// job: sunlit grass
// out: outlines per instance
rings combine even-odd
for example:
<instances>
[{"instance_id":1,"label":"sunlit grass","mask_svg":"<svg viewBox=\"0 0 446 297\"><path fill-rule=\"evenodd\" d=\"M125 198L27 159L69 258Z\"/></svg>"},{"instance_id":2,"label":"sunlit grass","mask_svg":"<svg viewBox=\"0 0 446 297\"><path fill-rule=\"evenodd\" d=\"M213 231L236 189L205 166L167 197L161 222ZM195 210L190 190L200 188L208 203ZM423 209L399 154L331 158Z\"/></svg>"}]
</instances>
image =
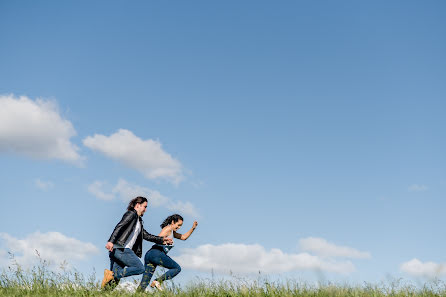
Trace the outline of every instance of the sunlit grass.
<instances>
[{"instance_id":1,"label":"sunlit grass","mask_svg":"<svg viewBox=\"0 0 446 297\"><path fill-rule=\"evenodd\" d=\"M312 285L290 280L282 282L270 282L266 279L250 280L237 279L229 280L223 280L201 279L182 287L170 282L163 292L151 290L143 293L134 291L136 284L132 286L131 290L119 289L105 291L100 289L100 280L96 280L94 271L91 276L86 277L72 269L67 269L64 264L56 271L50 269L46 261L40 260L39 264L30 269L24 269L13 261L9 268L2 271L0 275L0 297L7 296L36 296L40 297L47 296L135 296L178 297L326 297L348 296L355 297L369 296L376 297L421 297L446 296L446 285L440 281L431 282L423 286L402 285L399 281L384 285L378 285L366 284L359 286L332 284L324 284Z\"/></svg>"}]
</instances>

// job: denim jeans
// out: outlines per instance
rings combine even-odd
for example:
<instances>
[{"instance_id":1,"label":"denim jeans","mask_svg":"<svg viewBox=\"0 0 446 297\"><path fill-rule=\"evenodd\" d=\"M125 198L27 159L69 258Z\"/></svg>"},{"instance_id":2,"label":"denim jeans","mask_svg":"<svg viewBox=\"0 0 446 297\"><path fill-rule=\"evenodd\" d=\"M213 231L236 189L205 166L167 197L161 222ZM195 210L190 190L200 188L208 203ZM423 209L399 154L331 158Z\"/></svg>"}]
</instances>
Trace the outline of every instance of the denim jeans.
<instances>
[{"instance_id":1,"label":"denim jeans","mask_svg":"<svg viewBox=\"0 0 446 297\"><path fill-rule=\"evenodd\" d=\"M181 267L171 258L167 254L160 250L152 248L145 255L145 270L140 285L140 289L145 290L149 283L152 277L155 270L158 265L170 269L165 273L156 279L157 281L161 282L165 280L171 279L177 275L181 271Z\"/></svg>"},{"instance_id":2,"label":"denim jeans","mask_svg":"<svg viewBox=\"0 0 446 297\"><path fill-rule=\"evenodd\" d=\"M132 250L128 248L122 249L115 249L109 253L110 263L110 270L112 270L114 274L115 281L119 282L119 280L123 277L142 274L144 271L144 267L140 260Z\"/></svg>"}]
</instances>

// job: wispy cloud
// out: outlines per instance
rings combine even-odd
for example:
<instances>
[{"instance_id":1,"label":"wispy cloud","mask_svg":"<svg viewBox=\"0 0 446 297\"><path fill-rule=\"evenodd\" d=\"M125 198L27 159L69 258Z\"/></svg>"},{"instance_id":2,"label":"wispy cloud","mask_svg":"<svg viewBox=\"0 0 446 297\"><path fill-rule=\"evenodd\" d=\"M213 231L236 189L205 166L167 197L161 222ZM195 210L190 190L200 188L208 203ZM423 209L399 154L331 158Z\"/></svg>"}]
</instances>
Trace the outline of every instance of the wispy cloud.
<instances>
[{"instance_id":1,"label":"wispy cloud","mask_svg":"<svg viewBox=\"0 0 446 297\"><path fill-rule=\"evenodd\" d=\"M129 130L121 129L109 136L97 134L88 137L83 140L83 144L93 150L101 153L123 164L128 167L136 170L142 173L147 179L165 179L177 185L183 179L182 166L180 162L163 150L160 142L155 140L150 139L144 140L136 136Z\"/></svg>"},{"instance_id":2,"label":"wispy cloud","mask_svg":"<svg viewBox=\"0 0 446 297\"><path fill-rule=\"evenodd\" d=\"M418 277L435 278L446 274L446 263L423 262L415 258L407 262L405 262L400 266L400 270L412 276Z\"/></svg>"},{"instance_id":3,"label":"wispy cloud","mask_svg":"<svg viewBox=\"0 0 446 297\"><path fill-rule=\"evenodd\" d=\"M176 212L180 213L187 214L193 217L199 217L199 216L198 212L193 204L189 202L175 201L168 201L166 205L166 208L174 212Z\"/></svg>"},{"instance_id":4,"label":"wispy cloud","mask_svg":"<svg viewBox=\"0 0 446 297\"><path fill-rule=\"evenodd\" d=\"M116 196L112 193L107 193L103 191L103 187L107 184L104 182L100 181L96 181L94 182L88 186L88 191L92 194L98 198L102 200L113 200L115 197Z\"/></svg>"},{"instance_id":5,"label":"wispy cloud","mask_svg":"<svg viewBox=\"0 0 446 297\"><path fill-rule=\"evenodd\" d=\"M299 246L301 250L313 253L320 256L327 257L339 257L355 259L364 259L372 257L369 252L365 252L349 247L345 246L341 246L331 243L326 240L322 238L308 237L299 240Z\"/></svg>"},{"instance_id":6,"label":"wispy cloud","mask_svg":"<svg viewBox=\"0 0 446 297\"><path fill-rule=\"evenodd\" d=\"M71 142L69 139L77 134L70 121L62 118L55 101L39 99L34 101L25 96L15 97L12 95L0 95L0 152L13 153L22 155L37 159L57 159L74 163L74 164L81 165L84 158L80 156L78 147Z\"/></svg>"},{"instance_id":7,"label":"wispy cloud","mask_svg":"<svg viewBox=\"0 0 446 297\"><path fill-rule=\"evenodd\" d=\"M34 182L35 186L40 189L44 191L50 190L50 189L54 188L54 183L50 181L44 181L40 179L35 179Z\"/></svg>"},{"instance_id":8,"label":"wispy cloud","mask_svg":"<svg viewBox=\"0 0 446 297\"><path fill-rule=\"evenodd\" d=\"M180 255L174 258L185 268L208 272L212 270L216 272L225 273L231 272L243 274L257 273L260 271L264 273L281 273L299 270L311 270L344 274L352 273L355 269L354 265L349 261L338 261L334 259L329 259L305 253L286 253L279 249L266 250L263 246L256 244L251 245L243 244L226 243L219 245L207 244L199 246L195 248L182 249Z\"/></svg>"},{"instance_id":9,"label":"wispy cloud","mask_svg":"<svg viewBox=\"0 0 446 297\"><path fill-rule=\"evenodd\" d=\"M69 237L59 232L51 232L45 233L35 232L25 237L20 239L12 236L7 233L0 233L1 244L0 245L0 253L5 254L9 252L13 254L16 261L22 266L29 267L36 263L37 259L36 254L37 250L42 259L50 262L50 264L59 265L66 261L69 263L80 260L84 260L91 256L99 253L99 249L91 243L83 242L77 239Z\"/></svg>"},{"instance_id":10,"label":"wispy cloud","mask_svg":"<svg viewBox=\"0 0 446 297\"><path fill-rule=\"evenodd\" d=\"M126 202L130 201L133 198L137 196L142 196L147 197L150 201L150 205L154 207L158 207L166 204L170 199L162 195L157 191L144 187L134 184L130 183L123 179L119 179L117 185L113 188L112 192L118 195L120 199Z\"/></svg>"},{"instance_id":11,"label":"wispy cloud","mask_svg":"<svg viewBox=\"0 0 446 297\"><path fill-rule=\"evenodd\" d=\"M136 196L143 196L148 198L150 206L155 207L164 207L172 211L192 216L193 217L199 217L199 213L191 202L176 201L164 196L159 192L145 187L130 183L123 179L119 179L116 185L112 186L105 182L97 181L88 186L88 191L99 199L106 200L111 200L118 198L125 202L129 201Z\"/></svg>"},{"instance_id":12,"label":"wispy cloud","mask_svg":"<svg viewBox=\"0 0 446 297\"><path fill-rule=\"evenodd\" d=\"M409 192L421 192L429 190L427 189L429 188L425 185L413 184L409 186L408 189Z\"/></svg>"}]
</instances>

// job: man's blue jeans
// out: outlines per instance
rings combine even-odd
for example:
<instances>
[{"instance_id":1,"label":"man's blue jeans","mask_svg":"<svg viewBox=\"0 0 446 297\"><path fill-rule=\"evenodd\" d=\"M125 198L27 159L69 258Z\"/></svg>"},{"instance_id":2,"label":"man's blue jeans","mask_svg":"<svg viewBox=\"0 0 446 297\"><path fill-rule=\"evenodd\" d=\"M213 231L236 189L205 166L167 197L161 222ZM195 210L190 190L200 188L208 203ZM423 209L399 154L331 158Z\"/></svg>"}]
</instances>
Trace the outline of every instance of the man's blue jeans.
<instances>
[{"instance_id":1,"label":"man's blue jeans","mask_svg":"<svg viewBox=\"0 0 446 297\"><path fill-rule=\"evenodd\" d=\"M160 250L152 248L145 255L145 269L140 286L140 289L145 290L149 283L157 266L159 265L168 269L170 269L161 276L156 279L157 281L161 282L165 280L171 279L177 275L181 271L181 267L171 258L167 254Z\"/></svg>"},{"instance_id":2,"label":"man's blue jeans","mask_svg":"<svg viewBox=\"0 0 446 297\"><path fill-rule=\"evenodd\" d=\"M142 274L144 271L144 267L140 260L136 255L131 249L127 248L122 249L118 248L109 253L110 261L110 270L112 270L114 274L115 281L119 282L119 280L123 277Z\"/></svg>"}]
</instances>

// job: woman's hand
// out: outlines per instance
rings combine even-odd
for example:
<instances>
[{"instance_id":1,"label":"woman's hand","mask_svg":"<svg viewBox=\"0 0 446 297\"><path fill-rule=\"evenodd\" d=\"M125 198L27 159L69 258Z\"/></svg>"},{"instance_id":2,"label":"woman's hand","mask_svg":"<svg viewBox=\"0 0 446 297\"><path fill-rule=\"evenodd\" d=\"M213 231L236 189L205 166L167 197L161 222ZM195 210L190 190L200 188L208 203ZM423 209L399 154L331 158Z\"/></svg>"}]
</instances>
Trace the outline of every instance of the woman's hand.
<instances>
[{"instance_id":1,"label":"woman's hand","mask_svg":"<svg viewBox=\"0 0 446 297\"><path fill-rule=\"evenodd\" d=\"M196 228L198 224L197 221L194 221L192 228L195 229Z\"/></svg>"}]
</instances>

